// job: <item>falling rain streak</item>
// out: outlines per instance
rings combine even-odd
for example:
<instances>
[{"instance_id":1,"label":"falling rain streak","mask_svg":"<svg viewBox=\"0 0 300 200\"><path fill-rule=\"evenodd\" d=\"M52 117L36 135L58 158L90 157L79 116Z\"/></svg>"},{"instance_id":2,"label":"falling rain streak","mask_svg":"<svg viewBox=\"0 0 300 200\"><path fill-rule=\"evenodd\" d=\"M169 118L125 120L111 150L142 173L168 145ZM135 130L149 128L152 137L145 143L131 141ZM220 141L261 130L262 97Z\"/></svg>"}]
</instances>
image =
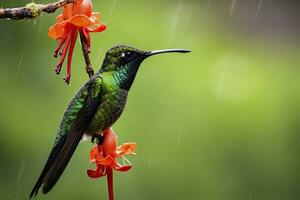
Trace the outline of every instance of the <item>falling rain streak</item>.
<instances>
[{"instance_id":1,"label":"falling rain streak","mask_svg":"<svg viewBox=\"0 0 300 200\"><path fill-rule=\"evenodd\" d=\"M178 150L181 142L182 140L182 138L183 130L181 130L178 136L176 146L176 150Z\"/></svg>"},{"instance_id":2,"label":"falling rain streak","mask_svg":"<svg viewBox=\"0 0 300 200\"><path fill-rule=\"evenodd\" d=\"M16 184L18 187L20 185L24 171L25 167L25 162L23 161L22 163L17 177Z\"/></svg>"},{"instance_id":3,"label":"falling rain streak","mask_svg":"<svg viewBox=\"0 0 300 200\"><path fill-rule=\"evenodd\" d=\"M110 12L110 17L112 17L113 13L114 13L117 1L118 0L113 0L112 5Z\"/></svg>"},{"instance_id":4,"label":"falling rain streak","mask_svg":"<svg viewBox=\"0 0 300 200\"><path fill-rule=\"evenodd\" d=\"M22 161L21 167L20 167L16 182L17 190L15 199L17 199L15 200L19 199L20 194L22 186L21 187L21 182L25 167L25 163L26 162Z\"/></svg>"},{"instance_id":5,"label":"falling rain streak","mask_svg":"<svg viewBox=\"0 0 300 200\"><path fill-rule=\"evenodd\" d=\"M16 194L15 200L16 198L16 200L19 199L20 194L21 190L21 186L18 186L18 188Z\"/></svg>"},{"instance_id":6,"label":"falling rain streak","mask_svg":"<svg viewBox=\"0 0 300 200\"><path fill-rule=\"evenodd\" d=\"M280 23L282 18L282 14L281 12L278 16L278 20Z\"/></svg>"},{"instance_id":7,"label":"falling rain streak","mask_svg":"<svg viewBox=\"0 0 300 200\"><path fill-rule=\"evenodd\" d=\"M22 53L19 60L16 72L15 77L15 82L17 80L21 66L22 66L24 57L24 53Z\"/></svg>"},{"instance_id":8,"label":"falling rain streak","mask_svg":"<svg viewBox=\"0 0 300 200\"><path fill-rule=\"evenodd\" d=\"M260 16L259 15L260 10L263 0L260 0L258 7L257 6L256 17Z\"/></svg>"},{"instance_id":9,"label":"falling rain streak","mask_svg":"<svg viewBox=\"0 0 300 200\"><path fill-rule=\"evenodd\" d=\"M245 131L247 127L249 119L249 117L246 117L245 121L244 119L243 130L244 131Z\"/></svg>"},{"instance_id":10,"label":"falling rain streak","mask_svg":"<svg viewBox=\"0 0 300 200\"><path fill-rule=\"evenodd\" d=\"M43 17L42 17L39 22L37 30L37 33L40 34L43 29L43 26L45 22L45 18Z\"/></svg>"},{"instance_id":11,"label":"falling rain streak","mask_svg":"<svg viewBox=\"0 0 300 200\"><path fill-rule=\"evenodd\" d=\"M176 29L178 23L180 12L181 14L182 6L182 1L179 1L177 7L177 9L174 16L172 18L173 20L171 24L172 24L170 30L171 30L170 33L168 45L170 47L172 43L173 37L173 35Z\"/></svg>"},{"instance_id":12,"label":"falling rain streak","mask_svg":"<svg viewBox=\"0 0 300 200\"><path fill-rule=\"evenodd\" d=\"M231 4L230 11L229 15L230 13L230 17L234 12L237 1L238 0L233 0Z\"/></svg>"},{"instance_id":13,"label":"falling rain streak","mask_svg":"<svg viewBox=\"0 0 300 200\"><path fill-rule=\"evenodd\" d=\"M205 9L204 16L207 16L208 11L212 0L208 0L208 1L207 5Z\"/></svg>"},{"instance_id":14,"label":"falling rain streak","mask_svg":"<svg viewBox=\"0 0 300 200\"><path fill-rule=\"evenodd\" d=\"M189 13L186 18L183 28L182 32L183 36L184 36L187 29L187 27L189 23L191 14Z\"/></svg>"}]
</instances>

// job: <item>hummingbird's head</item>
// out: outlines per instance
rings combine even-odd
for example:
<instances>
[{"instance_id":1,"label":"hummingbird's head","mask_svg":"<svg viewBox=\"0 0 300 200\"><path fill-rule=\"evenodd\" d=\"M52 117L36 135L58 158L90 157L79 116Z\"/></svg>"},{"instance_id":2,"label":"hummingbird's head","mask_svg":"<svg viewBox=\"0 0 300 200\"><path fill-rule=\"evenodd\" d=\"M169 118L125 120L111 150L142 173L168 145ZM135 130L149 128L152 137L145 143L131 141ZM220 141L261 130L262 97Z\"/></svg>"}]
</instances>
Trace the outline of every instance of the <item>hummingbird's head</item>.
<instances>
[{"instance_id":1,"label":"hummingbird's head","mask_svg":"<svg viewBox=\"0 0 300 200\"><path fill-rule=\"evenodd\" d=\"M114 47L107 51L106 55L101 68L100 73L110 72L118 75L117 78L121 80L119 80L119 85L123 88L129 90L135 77L138 70L142 62L147 58L154 55L165 53L173 53L171 52L185 53L190 52L189 50L181 49L156 50L154 51L144 51L128 46L124 45L120 45Z\"/></svg>"},{"instance_id":2,"label":"hummingbird's head","mask_svg":"<svg viewBox=\"0 0 300 200\"><path fill-rule=\"evenodd\" d=\"M121 46L116 46L107 51L103 64L100 70L101 73L106 72L114 72L121 71L126 67L131 69L138 68L144 58L143 59L143 55L147 52L144 52L135 48L123 45L119 45Z\"/></svg>"}]
</instances>

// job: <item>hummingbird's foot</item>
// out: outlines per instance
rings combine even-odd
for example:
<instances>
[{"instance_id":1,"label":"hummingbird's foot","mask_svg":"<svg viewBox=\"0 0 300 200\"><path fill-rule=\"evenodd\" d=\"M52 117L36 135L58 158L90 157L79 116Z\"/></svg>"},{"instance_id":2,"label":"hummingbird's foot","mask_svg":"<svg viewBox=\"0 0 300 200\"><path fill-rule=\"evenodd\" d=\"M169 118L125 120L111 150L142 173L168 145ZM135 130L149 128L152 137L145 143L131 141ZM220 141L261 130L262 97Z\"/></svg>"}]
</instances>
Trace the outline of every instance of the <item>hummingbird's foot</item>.
<instances>
[{"instance_id":1,"label":"hummingbird's foot","mask_svg":"<svg viewBox=\"0 0 300 200\"><path fill-rule=\"evenodd\" d=\"M95 143L96 141L97 145L101 145L103 142L103 135L95 134L97 135L92 136L91 142L94 143Z\"/></svg>"},{"instance_id":2,"label":"hummingbird's foot","mask_svg":"<svg viewBox=\"0 0 300 200\"><path fill-rule=\"evenodd\" d=\"M95 143L96 136L94 136L96 135L92 136L91 141L93 143Z\"/></svg>"}]
</instances>

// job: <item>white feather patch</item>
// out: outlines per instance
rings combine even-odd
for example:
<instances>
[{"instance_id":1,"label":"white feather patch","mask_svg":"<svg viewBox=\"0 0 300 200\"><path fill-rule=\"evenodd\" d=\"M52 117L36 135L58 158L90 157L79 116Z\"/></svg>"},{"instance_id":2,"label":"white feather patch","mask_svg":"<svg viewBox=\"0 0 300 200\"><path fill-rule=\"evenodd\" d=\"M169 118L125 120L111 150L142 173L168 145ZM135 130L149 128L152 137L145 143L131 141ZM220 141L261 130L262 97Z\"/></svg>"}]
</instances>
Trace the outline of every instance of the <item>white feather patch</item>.
<instances>
[{"instance_id":1,"label":"white feather patch","mask_svg":"<svg viewBox=\"0 0 300 200\"><path fill-rule=\"evenodd\" d=\"M92 136L85 134L84 134L81 139L80 143L88 141L91 141L92 137Z\"/></svg>"}]
</instances>

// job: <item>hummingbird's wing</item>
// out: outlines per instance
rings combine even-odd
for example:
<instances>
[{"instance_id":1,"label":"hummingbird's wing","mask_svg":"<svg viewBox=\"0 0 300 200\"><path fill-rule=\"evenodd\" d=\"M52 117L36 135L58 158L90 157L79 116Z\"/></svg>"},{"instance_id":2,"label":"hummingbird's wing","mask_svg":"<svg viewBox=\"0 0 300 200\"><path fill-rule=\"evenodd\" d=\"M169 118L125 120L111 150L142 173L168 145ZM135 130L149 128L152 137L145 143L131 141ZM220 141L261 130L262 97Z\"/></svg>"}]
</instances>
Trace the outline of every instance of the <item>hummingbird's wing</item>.
<instances>
[{"instance_id":1,"label":"hummingbird's wing","mask_svg":"<svg viewBox=\"0 0 300 200\"><path fill-rule=\"evenodd\" d=\"M50 191L58 180L59 179L71 158L75 150L94 115L101 103L101 95L100 97L102 80L100 76L95 76L82 88L72 100L67 109L62 120L60 128L55 141L54 146L50 154L42 172L31 193L30 198L37 195L39 189L43 184L43 193L46 193Z\"/></svg>"}]
</instances>

